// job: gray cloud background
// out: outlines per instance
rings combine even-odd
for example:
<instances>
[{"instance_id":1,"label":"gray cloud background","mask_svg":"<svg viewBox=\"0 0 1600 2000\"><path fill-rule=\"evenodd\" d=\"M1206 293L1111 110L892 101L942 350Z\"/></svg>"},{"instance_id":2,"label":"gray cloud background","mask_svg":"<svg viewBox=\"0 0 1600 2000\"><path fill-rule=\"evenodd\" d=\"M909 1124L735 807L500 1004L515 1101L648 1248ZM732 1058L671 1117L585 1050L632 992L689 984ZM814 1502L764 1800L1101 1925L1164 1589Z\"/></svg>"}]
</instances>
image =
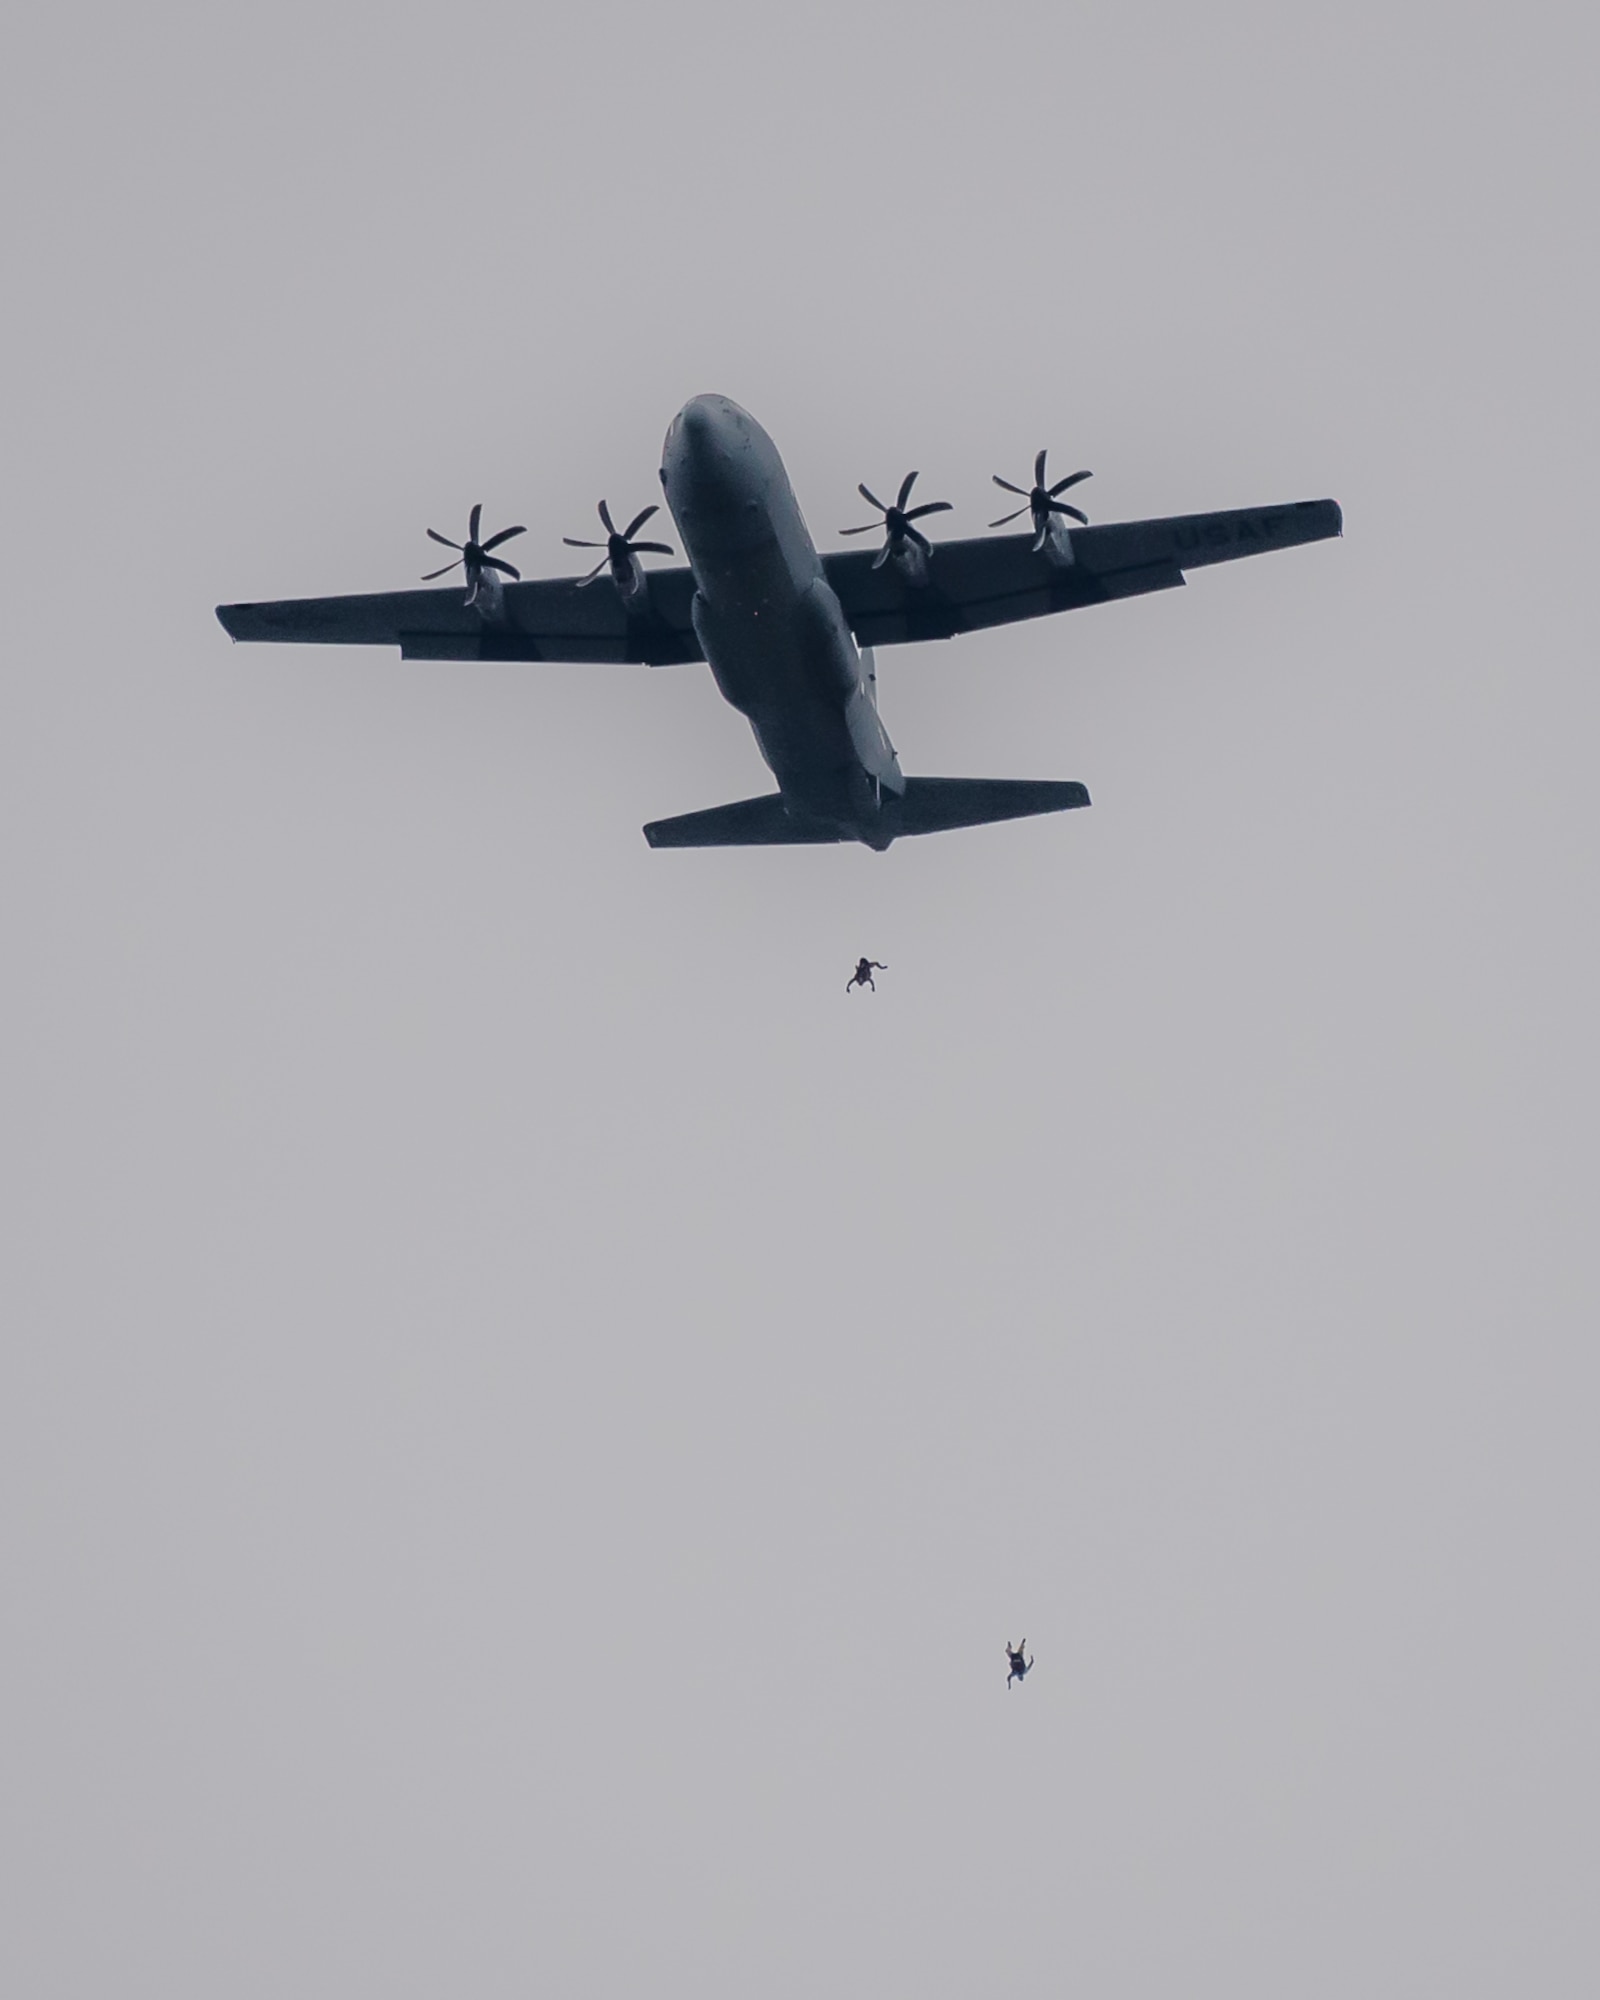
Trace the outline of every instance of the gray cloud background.
<instances>
[{"instance_id":1,"label":"gray cloud background","mask_svg":"<svg viewBox=\"0 0 1600 2000\"><path fill-rule=\"evenodd\" d=\"M738 7L617 9L99 6L17 17L0 79L5 250L3 850L6 952L0 1988L20 1996L693 1994L1588 1995L1596 1983L1594 945L1595 26L1570 5ZM405 585L479 498L531 573L568 570L558 537L651 497L666 422L702 389L739 397L777 438L820 544L912 464L970 533L1043 442L1099 520L1335 494L1346 540L1199 576L1188 591L880 660L884 711L908 771L1083 778L1091 813L866 851L652 855L640 823L766 788L753 745L704 672L401 664L388 654L229 648L215 601ZM1001 1641L1027 1632L1039 1671L1007 1695ZM841 994L858 951L889 961L876 998Z\"/></svg>"}]
</instances>

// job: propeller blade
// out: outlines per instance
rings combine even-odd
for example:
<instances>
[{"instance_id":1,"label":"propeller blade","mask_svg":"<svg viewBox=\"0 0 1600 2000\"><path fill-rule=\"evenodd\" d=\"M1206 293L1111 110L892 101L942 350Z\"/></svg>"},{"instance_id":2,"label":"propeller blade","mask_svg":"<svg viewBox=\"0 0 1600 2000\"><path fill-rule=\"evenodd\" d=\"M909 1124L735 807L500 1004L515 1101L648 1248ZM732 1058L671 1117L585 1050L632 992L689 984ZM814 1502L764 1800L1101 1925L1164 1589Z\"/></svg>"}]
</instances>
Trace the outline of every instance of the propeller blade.
<instances>
[{"instance_id":1,"label":"propeller blade","mask_svg":"<svg viewBox=\"0 0 1600 2000\"><path fill-rule=\"evenodd\" d=\"M1079 509L1067 503L1052 500L1049 504L1049 512L1069 516L1084 525L1089 525L1089 517Z\"/></svg>"},{"instance_id":2,"label":"propeller blade","mask_svg":"<svg viewBox=\"0 0 1600 2000\"><path fill-rule=\"evenodd\" d=\"M520 581L520 572L510 564L495 556L485 555L481 566L495 570Z\"/></svg>"},{"instance_id":3,"label":"propeller blade","mask_svg":"<svg viewBox=\"0 0 1600 2000\"><path fill-rule=\"evenodd\" d=\"M459 559L433 572L424 575L420 580L427 581L432 581L447 574L459 566Z\"/></svg>"},{"instance_id":4,"label":"propeller blade","mask_svg":"<svg viewBox=\"0 0 1600 2000\"><path fill-rule=\"evenodd\" d=\"M1045 549L1048 537L1047 528L1047 523L1042 523L1038 528L1035 538L1031 546L1031 553L1038 554Z\"/></svg>"},{"instance_id":5,"label":"propeller blade","mask_svg":"<svg viewBox=\"0 0 1600 2000\"><path fill-rule=\"evenodd\" d=\"M1078 483L1092 476L1090 471L1085 470L1074 473L1050 486L1048 490L1049 496L1053 498Z\"/></svg>"},{"instance_id":6,"label":"propeller blade","mask_svg":"<svg viewBox=\"0 0 1600 2000\"><path fill-rule=\"evenodd\" d=\"M945 502L923 503L905 512L903 519L909 522L931 514L952 510L953 503Z\"/></svg>"},{"instance_id":7,"label":"propeller blade","mask_svg":"<svg viewBox=\"0 0 1600 2000\"><path fill-rule=\"evenodd\" d=\"M914 484L919 475L917 471L911 471L905 477L900 487L896 503L897 509L904 511L907 499Z\"/></svg>"},{"instance_id":8,"label":"propeller blade","mask_svg":"<svg viewBox=\"0 0 1600 2000\"><path fill-rule=\"evenodd\" d=\"M882 526L881 521L858 526L845 527L838 531L842 535L852 536L872 532L877 532Z\"/></svg>"},{"instance_id":9,"label":"propeller blade","mask_svg":"<svg viewBox=\"0 0 1600 2000\"><path fill-rule=\"evenodd\" d=\"M578 588L586 587L609 569L609 557L605 557L587 574L578 580Z\"/></svg>"},{"instance_id":10,"label":"propeller blade","mask_svg":"<svg viewBox=\"0 0 1600 2000\"><path fill-rule=\"evenodd\" d=\"M873 572L882 569L889 559L892 544L886 542L882 547L871 566Z\"/></svg>"},{"instance_id":11,"label":"propeller blade","mask_svg":"<svg viewBox=\"0 0 1600 2000\"><path fill-rule=\"evenodd\" d=\"M1023 514L1032 511L1028 506L1024 506L988 524L992 528L1002 526L1018 518Z\"/></svg>"},{"instance_id":12,"label":"propeller blade","mask_svg":"<svg viewBox=\"0 0 1600 2000\"><path fill-rule=\"evenodd\" d=\"M1029 497L1028 491L997 475L992 475L993 482L999 487L1007 491L1025 498Z\"/></svg>"},{"instance_id":13,"label":"propeller blade","mask_svg":"<svg viewBox=\"0 0 1600 2000\"><path fill-rule=\"evenodd\" d=\"M518 525L500 531L481 544L482 548L486 551L491 551L500 545L513 538L526 532L525 527Z\"/></svg>"},{"instance_id":14,"label":"propeller blade","mask_svg":"<svg viewBox=\"0 0 1600 2000\"><path fill-rule=\"evenodd\" d=\"M926 554L932 554L932 545L925 535L919 530L908 525L905 530L906 537L914 543Z\"/></svg>"},{"instance_id":15,"label":"propeller blade","mask_svg":"<svg viewBox=\"0 0 1600 2000\"><path fill-rule=\"evenodd\" d=\"M640 512L622 532L624 540L631 543L635 534L639 528L659 510L659 504L653 504Z\"/></svg>"},{"instance_id":16,"label":"propeller blade","mask_svg":"<svg viewBox=\"0 0 1600 2000\"><path fill-rule=\"evenodd\" d=\"M608 547L607 543L568 537L562 537L565 545L577 548L599 548Z\"/></svg>"},{"instance_id":17,"label":"propeller blade","mask_svg":"<svg viewBox=\"0 0 1600 2000\"><path fill-rule=\"evenodd\" d=\"M646 552L670 555L676 553L672 546L650 541L643 541L630 544L633 553L641 553Z\"/></svg>"},{"instance_id":18,"label":"propeller blade","mask_svg":"<svg viewBox=\"0 0 1600 2000\"><path fill-rule=\"evenodd\" d=\"M1044 486L1047 449L1041 449L1037 454L1035 462L1035 485L1040 487Z\"/></svg>"},{"instance_id":19,"label":"propeller blade","mask_svg":"<svg viewBox=\"0 0 1600 2000\"><path fill-rule=\"evenodd\" d=\"M430 528L426 530L427 535L443 546L453 549L459 550L461 546L448 538Z\"/></svg>"},{"instance_id":20,"label":"propeller blade","mask_svg":"<svg viewBox=\"0 0 1600 2000\"><path fill-rule=\"evenodd\" d=\"M598 514L609 536L617 532L609 512L607 503L603 498L598 506Z\"/></svg>"},{"instance_id":21,"label":"propeller blade","mask_svg":"<svg viewBox=\"0 0 1600 2000\"><path fill-rule=\"evenodd\" d=\"M475 503L471 510L469 526L469 541L476 543L478 539L482 507L481 503Z\"/></svg>"}]
</instances>

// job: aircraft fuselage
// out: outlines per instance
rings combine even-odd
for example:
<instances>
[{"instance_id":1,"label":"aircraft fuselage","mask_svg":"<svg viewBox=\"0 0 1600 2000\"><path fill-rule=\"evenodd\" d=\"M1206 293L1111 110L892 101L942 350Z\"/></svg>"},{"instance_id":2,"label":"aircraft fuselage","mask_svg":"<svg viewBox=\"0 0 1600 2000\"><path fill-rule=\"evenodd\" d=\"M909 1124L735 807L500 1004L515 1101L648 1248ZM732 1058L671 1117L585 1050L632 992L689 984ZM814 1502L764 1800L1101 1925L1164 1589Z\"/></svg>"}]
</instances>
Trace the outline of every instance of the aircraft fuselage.
<instances>
[{"instance_id":1,"label":"aircraft fuselage","mask_svg":"<svg viewBox=\"0 0 1600 2000\"><path fill-rule=\"evenodd\" d=\"M690 400L667 430L660 477L695 580L694 627L721 694L749 721L759 748L791 809L877 847L888 843L876 826L882 794L902 794L906 783L877 711L875 686L807 528L777 449L759 423L726 397L707 395Z\"/></svg>"}]
</instances>

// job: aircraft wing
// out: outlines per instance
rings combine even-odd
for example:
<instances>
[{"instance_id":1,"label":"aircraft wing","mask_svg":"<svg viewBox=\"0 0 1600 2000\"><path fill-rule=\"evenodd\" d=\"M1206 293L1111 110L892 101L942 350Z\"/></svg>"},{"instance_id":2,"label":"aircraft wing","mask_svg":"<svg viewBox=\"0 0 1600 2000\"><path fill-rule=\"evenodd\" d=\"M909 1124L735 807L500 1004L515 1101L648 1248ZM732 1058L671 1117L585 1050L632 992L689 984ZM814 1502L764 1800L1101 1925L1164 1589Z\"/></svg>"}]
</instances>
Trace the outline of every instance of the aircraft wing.
<instances>
[{"instance_id":1,"label":"aircraft wing","mask_svg":"<svg viewBox=\"0 0 1600 2000\"><path fill-rule=\"evenodd\" d=\"M1286 505L1071 529L1074 560L1069 566L1032 552L1033 533L981 537L934 544L926 584L908 584L891 563L875 571L873 550L828 553L822 561L859 643L875 645L940 638L1181 585L1189 569L1339 535L1343 521L1337 503L1327 499Z\"/></svg>"},{"instance_id":2,"label":"aircraft wing","mask_svg":"<svg viewBox=\"0 0 1600 2000\"><path fill-rule=\"evenodd\" d=\"M1074 562L1065 566L1032 551L1032 533L987 536L935 544L927 584L909 585L891 563L874 571L872 550L832 552L821 559L859 643L875 645L946 637L1180 585L1189 569L1340 534L1341 512L1332 499L1071 530ZM408 659L548 661L666 665L704 658L689 615L695 585L687 566L648 572L648 612L630 615L607 580L581 590L574 579L506 583L501 618L491 623L465 604L460 587L219 606L217 616L234 640L395 646Z\"/></svg>"},{"instance_id":3,"label":"aircraft wing","mask_svg":"<svg viewBox=\"0 0 1600 2000\"><path fill-rule=\"evenodd\" d=\"M694 584L687 566L648 574L649 611L644 615L629 615L609 578L581 590L574 579L506 583L503 593L503 617L491 623L465 604L463 587L218 606L217 618L235 640L397 646L405 659L504 660L662 664L695 661L704 658L689 616Z\"/></svg>"}]
</instances>

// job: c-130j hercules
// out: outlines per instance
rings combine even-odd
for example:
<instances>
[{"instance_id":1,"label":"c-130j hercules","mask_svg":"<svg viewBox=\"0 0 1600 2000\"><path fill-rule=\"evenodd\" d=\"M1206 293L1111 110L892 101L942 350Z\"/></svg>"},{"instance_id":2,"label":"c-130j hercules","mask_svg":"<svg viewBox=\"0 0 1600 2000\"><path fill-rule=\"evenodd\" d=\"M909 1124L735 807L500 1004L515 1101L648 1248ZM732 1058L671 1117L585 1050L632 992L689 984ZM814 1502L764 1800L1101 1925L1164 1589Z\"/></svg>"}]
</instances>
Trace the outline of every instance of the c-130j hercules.
<instances>
[{"instance_id":1,"label":"c-130j hercules","mask_svg":"<svg viewBox=\"0 0 1600 2000\"><path fill-rule=\"evenodd\" d=\"M638 555L672 549L635 540L652 507L619 531L601 502L606 541L573 543L605 552L587 578L527 582L495 551L522 528L480 539L476 506L465 545L430 535L456 550L469 587L221 606L217 616L234 639L396 645L406 659L666 663L707 661L723 696L749 721L778 792L651 823L643 831L653 848L861 842L881 852L897 837L1087 806L1087 789L1068 781L906 778L877 711L875 646L940 638L1184 584L1187 569L1339 535L1342 514L1332 499L1096 527L1060 495L1088 473L1047 484L1042 451L1031 490L995 479L1024 503L994 527L1029 512L1031 531L931 544L916 523L950 503L908 504L916 473L907 475L892 506L859 489L883 520L844 533L884 532L878 551L817 552L774 444L754 419L726 397L703 394L686 403L666 433L660 476L689 564L645 573Z\"/></svg>"}]
</instances>

